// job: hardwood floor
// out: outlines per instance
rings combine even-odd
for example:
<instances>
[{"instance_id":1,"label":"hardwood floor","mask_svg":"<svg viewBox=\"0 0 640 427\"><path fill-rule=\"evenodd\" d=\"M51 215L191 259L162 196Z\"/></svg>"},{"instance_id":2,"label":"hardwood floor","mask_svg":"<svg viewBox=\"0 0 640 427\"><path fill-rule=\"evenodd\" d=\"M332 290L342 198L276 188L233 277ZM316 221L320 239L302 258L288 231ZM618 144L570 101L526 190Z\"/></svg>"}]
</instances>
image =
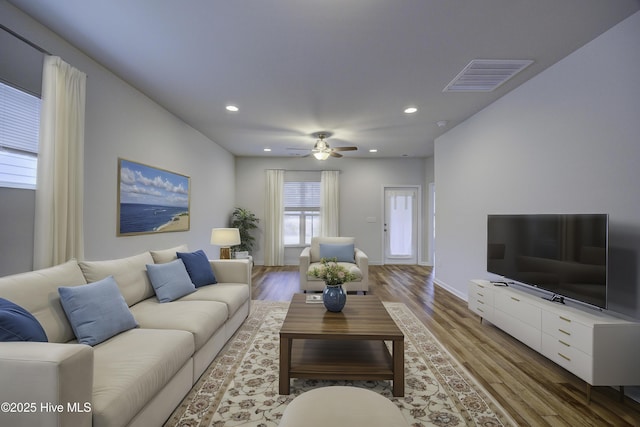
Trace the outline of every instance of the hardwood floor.
<instances>
[{"instance_id":1,"label":"hardwood floor","mask_svg":"<svg viewBox=\"0 0 640 427\"><path fill-rule=\"evenodd\" d=\"M618 391L609 387L593 387L592 400L588 405L585 397L586 383L490 324L479 320L478 316L468 310L466 302L434 284L430 268L419 266L369 266L370 293L380 296L380 300L405 303L412 311L432 332L443 345L456 357L511 415L520 426L640 426L640 404L626 396L622 403ZM273 267L255 266L253 272L253 299L284 301L289 301L294 293L299 292L299 280L297 267Z\"/></svg>"}]
</instances>

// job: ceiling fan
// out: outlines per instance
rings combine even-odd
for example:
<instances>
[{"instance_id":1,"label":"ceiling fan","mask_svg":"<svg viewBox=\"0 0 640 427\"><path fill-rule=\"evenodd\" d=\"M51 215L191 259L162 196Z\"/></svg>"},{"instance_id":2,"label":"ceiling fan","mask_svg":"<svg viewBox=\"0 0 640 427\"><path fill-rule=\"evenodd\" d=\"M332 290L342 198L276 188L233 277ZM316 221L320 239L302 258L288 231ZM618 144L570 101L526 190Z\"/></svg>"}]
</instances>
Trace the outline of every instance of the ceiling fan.
<instances>
[{"instance_id":1,"label":"ceiling fan","mask_svg":"<svg viewBox=\"0 0 640 427\"><path fill-rule=\"evenodd\" d=\"M329 156L339 158L344 157L337 151L354 151L358 149L358 148L354 146L346 147L339 147L331 148L326 141L332 134L329 132L323 132L315 132L313 135L317 140L311 152L314 157L319 160L326 160Z\"/></svg>"}]
</instances>

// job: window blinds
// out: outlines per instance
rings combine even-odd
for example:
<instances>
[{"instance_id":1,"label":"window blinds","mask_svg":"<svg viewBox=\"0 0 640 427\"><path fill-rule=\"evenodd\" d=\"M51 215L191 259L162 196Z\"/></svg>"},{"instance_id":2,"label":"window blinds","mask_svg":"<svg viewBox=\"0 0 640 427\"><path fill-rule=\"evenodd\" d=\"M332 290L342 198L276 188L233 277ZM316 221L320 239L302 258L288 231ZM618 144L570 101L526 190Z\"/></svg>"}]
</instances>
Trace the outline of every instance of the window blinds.
<instances>
[{"instance_id":1,"label":"window blinds","mask_svg":"<svg viewBox=\"0 0 640 427\"><path fill-rule=\"evenodd\" d=\"M285 208L319 208L320 204L320 182L284 182L284 204Z\"/></svg>"}]
</instances>

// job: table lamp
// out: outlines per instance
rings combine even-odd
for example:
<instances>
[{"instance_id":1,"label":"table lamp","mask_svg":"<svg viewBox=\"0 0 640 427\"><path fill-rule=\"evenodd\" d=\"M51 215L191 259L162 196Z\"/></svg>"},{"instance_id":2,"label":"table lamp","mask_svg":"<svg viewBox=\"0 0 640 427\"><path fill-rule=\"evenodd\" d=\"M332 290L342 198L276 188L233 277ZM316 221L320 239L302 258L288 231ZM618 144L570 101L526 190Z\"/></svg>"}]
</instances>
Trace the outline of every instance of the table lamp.
<instances>
[{"instance_id":1,"label":"table lamp","mask_svg":"<svg viewBox=\"0 0 640 427\"><path fill-rule=\"evenodd\" d=\"M230 259L230 246L238 245L241 243L239 231L237 228L213 228L211 235L211 244L215 245L220 246L220 259Z\"/></svg>"}]
</instances>

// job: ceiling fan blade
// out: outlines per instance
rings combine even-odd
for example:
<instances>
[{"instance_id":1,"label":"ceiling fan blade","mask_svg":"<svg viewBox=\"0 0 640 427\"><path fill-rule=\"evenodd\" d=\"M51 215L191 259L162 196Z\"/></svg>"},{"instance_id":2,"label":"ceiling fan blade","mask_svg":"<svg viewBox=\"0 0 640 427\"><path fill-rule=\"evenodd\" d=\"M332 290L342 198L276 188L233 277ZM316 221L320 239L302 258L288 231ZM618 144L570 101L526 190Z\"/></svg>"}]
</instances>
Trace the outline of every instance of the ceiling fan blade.
<instances>
[{"instance_id":1,"label":"ceiling fan blade","mask_svg":"<svg viewBox=\"0 0 640 427\"><path fill-rule=\"evenodd\" d=\"M331 149L335 151L355 151L359 149L356 147L335 147Z\"/></svg>"},{"instance_id":2,"label":"ceiling fan blade","mask_svg":"<svg viewBox=\"0 0 640 427\"><path fill-rule=\"evenodd\" d=\"M338 158L344 157L342 155L333 151L329 153L330 155L330 156Z\"/></svg>"}]
</instances>

